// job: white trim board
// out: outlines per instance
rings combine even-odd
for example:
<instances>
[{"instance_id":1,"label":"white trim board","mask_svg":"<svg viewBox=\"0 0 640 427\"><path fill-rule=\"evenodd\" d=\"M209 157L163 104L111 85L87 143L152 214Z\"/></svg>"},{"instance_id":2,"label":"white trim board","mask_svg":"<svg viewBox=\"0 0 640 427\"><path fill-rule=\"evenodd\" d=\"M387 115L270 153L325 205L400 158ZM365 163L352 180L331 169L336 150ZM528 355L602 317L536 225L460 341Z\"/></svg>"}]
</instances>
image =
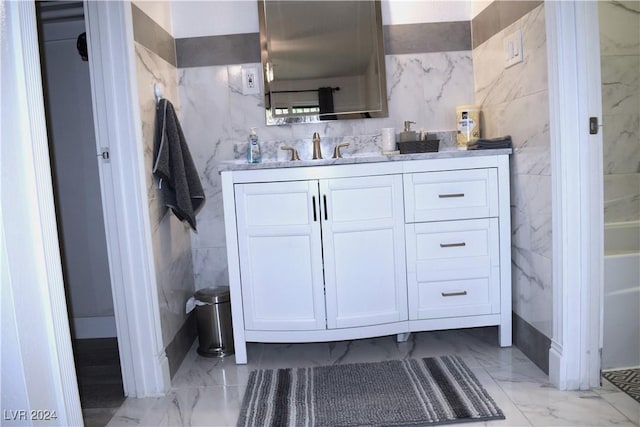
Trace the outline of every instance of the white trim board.
<instances>
[{"instance_id":1,"label":"white trim board","mask_svg":"<svg viewBox=\"0 0 640 427\"><path fill-rule=\"evenodd\" d=\"M586 389L599 385L600 356L599 349L603 248L602 135L589 135L588 117L594 116L601 120L598 19L598 2L567 2L545 1L548 61L552 179L553 231L553 333L549 359L549 376L553 384L560 389Z\"/></svg>"},{"instance_id":2,"label":"white trim board","mask_svg":"<svg viewBox=\"0 0 640 427\"><path fill-rule=\"evenodd\" d=\"M1 171L2 175L2 236L6 251L2 256L2 277L9 279L2 283L3 294L12 300L2 303L12 306L10 316L2 312L3 326L11 329L9 342L15 346L7 351L3 348L2 356L10 355L9 359L2 359L2 376L5 381L5 369L10 370L9 384L2 383L2 408L27 411L33 409L55 411L56 419L44 422L50 425L82 425L82 415L75 371L61 266L53 193L44 106L35 6L34 2L3 2L0 6L2 21L2 119ZM12 401L21 406L10 406ZM21 423L32 423L25 418Z\"/></svg>"},{"instance_id":3,"label":"white trim board","mask_svg":"<svg viewBox=\"0 0 640 427\"><path fill-rule=\"evenodd\" d=\"M100 2L84 0L88 44L91 52L89 63L90 68L97 153L105 146L110 149L110 161L99 161L99 169L116 323L125 395L132 397L163 396L170 387L170 371L162 340L157 290L151 239L151 231L144 172L143 143L137 85L131 7L130 2Z\"/></svg>"}]
</instances>

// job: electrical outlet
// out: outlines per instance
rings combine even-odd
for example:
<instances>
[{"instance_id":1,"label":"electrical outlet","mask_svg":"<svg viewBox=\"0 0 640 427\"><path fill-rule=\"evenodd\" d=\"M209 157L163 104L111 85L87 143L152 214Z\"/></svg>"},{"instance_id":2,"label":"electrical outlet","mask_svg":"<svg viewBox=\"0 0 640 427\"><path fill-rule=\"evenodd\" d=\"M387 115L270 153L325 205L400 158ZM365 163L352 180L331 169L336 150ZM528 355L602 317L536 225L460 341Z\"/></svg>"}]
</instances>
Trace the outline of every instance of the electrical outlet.
<instances>
[{"instance_id":1,"label":"electrical outlet","mask_svg":"<svg viewBox=\"0 0 640 427\"><path fill-rule=\"evenodd\" d=\"M523 61L522 30L518 30L505 37L503 43L505 55L505 68L508 68L514 65Z\"/></svg>"},{"instance_id":2,"label":"electrical outlet","mask_svg":"<svg viewBox=\"0 0 640 427\"><path fill-rule=\"evenodd\" d=\"M260 93L259 79L258 70L256 67L242 67L242 93L245 95L256 94Z\"/></svg>"}]
</instances>

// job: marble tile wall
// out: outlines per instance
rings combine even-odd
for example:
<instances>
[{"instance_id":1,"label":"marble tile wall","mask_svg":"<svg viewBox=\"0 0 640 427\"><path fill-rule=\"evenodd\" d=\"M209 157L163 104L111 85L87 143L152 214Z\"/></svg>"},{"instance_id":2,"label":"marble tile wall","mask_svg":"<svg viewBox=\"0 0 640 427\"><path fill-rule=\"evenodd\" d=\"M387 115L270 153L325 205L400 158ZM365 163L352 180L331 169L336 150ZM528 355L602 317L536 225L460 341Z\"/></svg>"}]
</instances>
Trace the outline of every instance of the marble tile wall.
<instances>
[{"instance_id":1,"label":"marble tile wall","mask_svg":"<svg viewBox=\"0 0 640 427\"><path fill-rule=\"evenodd\" d=\"M640 220L640 3L636 1L600 1L599 9L602 91L604 177L605 223Z\"/></svg>"},{"instance_id":2,"label":"marble tile wall","mask_svg":"<svg viewBox=\"0 0 640 427\"><path fill-rule=\"evenodd\" d=\"M192 259L191 238L188 226L177 220L162 203L158 189L158 184L152 173L154 142L155 102L154 93L154 83L162 84L164 98L170 100L179 110L178 82L177 67L137 41L135 45L137 83L144 150L144 172L146 179L155 270L158 292L163 344L165 348L170 344L186 320L185 302L194 293L193 263ZM134 19L134 31L141 31L140 27L136 28L137 19Z\"/></svg>"},{"instance_id":3,"label":"marble tile wall","mask_svg":"<svg viewBox=\"0 0 640 427\"><path fill-rule=\"evenodd\" d=\"M544 5L541 4L473 49L473 66L476 98L475 103L482 106L481 129L483 137L512 136L514 152L511 158L511 209L512 233L513 310L521 318L547 337L552 336L552 249L551 182L546 40ZM518 29L522 30L524 61L505 70L503 56L503 38Z\"/></svg>"},{"instance_id":4,"label":"marble tile wall","mask_svg":"<svg viewBox=\"0 0 640 427\"><path fill-rule=\"evenodd\" d=\"M314 124L298 124L282 126L266 126L263 99L262 95L243 95L241 89L241 65L253 65L259 68L259 64L246 64L179 68L179 89L183 126L197 166L202 173L207 203L198 216L199 229L197 234L193 234L195 285L196 289L228 283L224 223L220 182L217 166L220 161L244 157L250 127L256 127L264 157L283 161L288 153L278 149L283 143L294 145L302 158L311 158L312 136L314 132L320 132L324 157L330 156L336 142L345 141L351 144L342 153L380 152L380 130L384 127L393 127L400 132L404 119L417 122L414 128L437 133L441 136L441 150L455 147L455 109L456 105L472 103L474 96L471 51L461 51L386 55L386 66L389 110L389 118L335 121Z\"/></svg>"}]
</instances>

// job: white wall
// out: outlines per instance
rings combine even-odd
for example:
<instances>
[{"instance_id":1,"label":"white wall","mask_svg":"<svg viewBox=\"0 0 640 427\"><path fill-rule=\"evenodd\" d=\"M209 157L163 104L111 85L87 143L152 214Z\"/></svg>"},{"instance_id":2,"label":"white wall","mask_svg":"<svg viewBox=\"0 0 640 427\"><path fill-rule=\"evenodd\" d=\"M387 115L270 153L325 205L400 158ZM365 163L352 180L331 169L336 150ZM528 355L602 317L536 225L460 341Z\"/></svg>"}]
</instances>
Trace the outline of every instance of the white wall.
<instances>
[{"instance_id":1,"label":"white wall","mask_svg":"<svg viewBox=\"0 0 640 427\"><path fill-rule=\"evenodd\" d=\"M92 110L91 87L88 63L80 58L76 46L77 36L85 31L84 20L43 23L42 37L44 41L43 60L45 64L45 75L48 110L50 144L54 166L55 189L65 274L65 284L70 301L70 311L74 324L74 338L87 338L116 337L116 330L102 205Z\"/></svg>"},{"instance_id":2,"label":"white wall","mask_svg":"<svg viewBox=\"0 0 640 427\"><path fill-rule=\"evenodd\" d=\"M471 10L471 19L475 18L478 15L494 1L495 0L472 0L471 2L470 0Z\"/></svg>"},{"instance_id":3,"label":"white wall","mask_svg":"<svg viewBox=\"0 0 640 427\"><path fill-rule=\"evenodd\" d=\"M164 0L150 0L138 1L136 0L131 2L133 3L166 31L173 36L172 11L172 3L181 1L175 0L168 1ZM183 3L191 3L190 1Z\"/></svg>"},{"instance_id":4,"label":"white wall","mask_svg":"<svg viewBox=\"0 0 640 427\"><path fill-rule=\"evenodd\" d=\"M181 38L233 34L254 33L258 32L258 20L257 1L250 0L232 1L190 1L172 0L171 5L173 24L173 35L176 39Z\"/></svg>"},{"instance_id":5,"label":"white wall","mask_svg":"<svg viewBox=\"0 0 640 427\"><path fill-rule=\"evenodd\" d=\"M183 38L232 34L255 33L259 32L257 4L256 0L216 1L192 1L172 0L171 5L173 24L173 34L175 38ZM384 0L382 4L382 16L384 25L432 22L467 21L471 18L473 0L457 0L453 1L437 0L408 1L404 0ZM154 2L136 2L136 5L141 5Z\"/></svg>"},{"instance_id":6,"label":"white wall","mask_svg":"<svg viewBox=\"0 0 640 427\"><path fill-rule=\"evenodd\" d=\"M403 0L387 0L382 2L382 16L384 25L444 22L463 21L467 21L471 20L471 0L456 0L452 1L440 0L409 1Z\"/></svg>"}]
</instances>

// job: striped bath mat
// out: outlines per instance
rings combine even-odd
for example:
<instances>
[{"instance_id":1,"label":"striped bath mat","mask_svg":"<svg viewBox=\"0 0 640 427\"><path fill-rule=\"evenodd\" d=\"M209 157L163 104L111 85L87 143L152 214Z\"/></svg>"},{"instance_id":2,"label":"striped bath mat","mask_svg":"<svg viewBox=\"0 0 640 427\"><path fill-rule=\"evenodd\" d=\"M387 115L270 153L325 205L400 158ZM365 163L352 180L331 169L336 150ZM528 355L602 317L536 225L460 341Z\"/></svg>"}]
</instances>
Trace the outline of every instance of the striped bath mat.
<instances>
[{"instance_id":1,"label":"striped bath mat","mask_svg":"<svg viewBox=\"0 0 640 427\"><path fill-rule=\"evenodd\" d=\"M251 373L237 426L409 426L447 424L457 422L504 419L504 415L459 356L442 356L419 360L413 359L308 368L255 370Z\"/></svg>"}]
</instances>

